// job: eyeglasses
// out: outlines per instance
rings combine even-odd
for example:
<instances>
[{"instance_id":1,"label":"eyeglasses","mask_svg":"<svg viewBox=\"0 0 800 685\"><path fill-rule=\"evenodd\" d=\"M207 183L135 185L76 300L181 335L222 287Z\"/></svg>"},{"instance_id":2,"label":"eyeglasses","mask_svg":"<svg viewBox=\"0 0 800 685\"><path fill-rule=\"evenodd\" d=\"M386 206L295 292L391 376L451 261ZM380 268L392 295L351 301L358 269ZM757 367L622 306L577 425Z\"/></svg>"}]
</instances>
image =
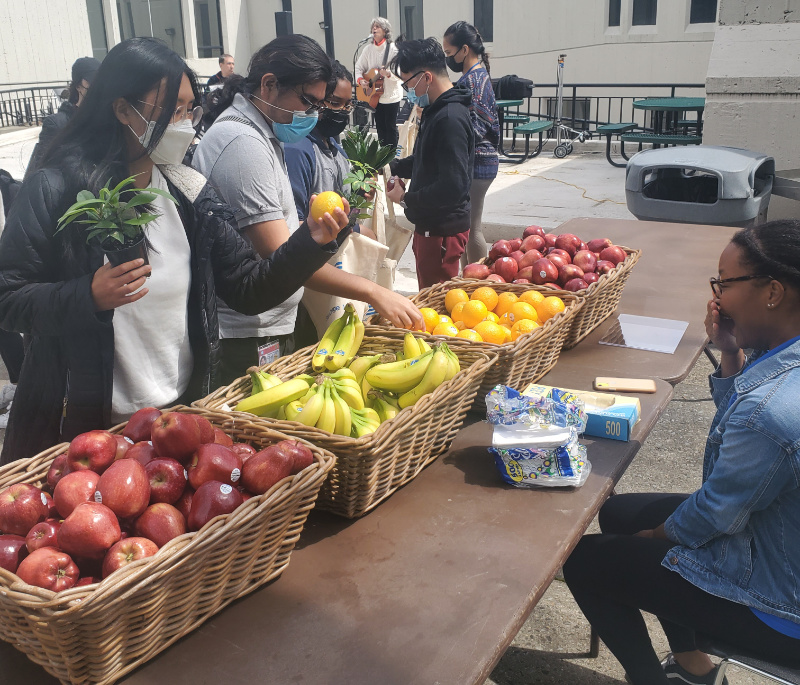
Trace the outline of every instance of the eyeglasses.
<instances>
[{"instance_id":1,"label":"eyeglasses","mask_svg":"<svg viewBox=\"0 0 800 685\"><path fill-rule=\"evenodd\" d=\"M341 111L347 113L353 112L354 107L352 101L348 101L342 102L338 100L329 100L324 101L325 108L336 111Z\"/></svg>"},{"instance_id":2,"label":"eyeglasses","mask_svg":"<svg viewBox=\"0 0 800 685\"><path fill-rule=\"evenodd\" d=\"M191 117L192 126L195 127L200 124L203 114L203 109L201 106L197 106L190 109L188 106L183 106L177 108L173 114L171 123L178 123ZM163 107L161 106L146 102L137 100L140 104L145 104L158 109L163 109Z\"/></svg>"},{"instance_id":3,"label":"eyeglasses","mask_svg":"<svg viewBox=\"0 0 800 685\"><path fill-rule=\"evenodd\" d=\"M304 112L305 114L309 115L321 112L322 110L326 108L326 103L319 101L313 102L307 95L301 91L295 91L300 100L308 107Z\"/></svg>"},{"instance_id":4,"label":"eyeglasses","mask_svg":"<svg viewBox=\"0 0 800 685\"><path fill-rule=\"evenodd\" d=\"M410 88L409 89L408 83L417 76L421 74L424 75L425 71L424 70L414 73L410 78L405 81L401 82L401 86L405 92L409 92ZM419 84L419 80L414 84L414 88Z\"/></svg>"},{"instance_id":5,"label":"eyeglasses","mask_svg":"<svg viewBox=\"0 0 800 685\"><path fill-rule=\"evenodd\" d=\"M773 279L773 276L762 274L757 274L753 275L748 275L723 279L712 277L709 280L712 292L716 298L721 297L722 291L721 285L726 283L746 281L761 278Z\"/></svg>"}]
</instances>

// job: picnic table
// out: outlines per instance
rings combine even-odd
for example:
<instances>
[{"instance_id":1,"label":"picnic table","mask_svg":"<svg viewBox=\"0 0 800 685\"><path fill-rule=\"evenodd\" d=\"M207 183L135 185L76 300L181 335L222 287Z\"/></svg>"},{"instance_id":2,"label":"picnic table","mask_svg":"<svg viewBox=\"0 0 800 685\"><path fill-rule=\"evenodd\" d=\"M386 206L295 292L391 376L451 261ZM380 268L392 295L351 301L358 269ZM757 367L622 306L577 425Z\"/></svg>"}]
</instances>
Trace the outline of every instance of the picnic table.
<instances>
[{"instance_id":1,"label":"picnic table","mask_svg":"<svg viewBox=\"0 0 800 685\"><path fill-rule=\"evenodd\" d=\"M644 249L619 305L621 312L688 319L690 325L674 356L600 346L592 335L562 357L542 383L588 390L597 374L656 377L657 392L641 396L642 414L629 442L585 438L593 473L579 489L521 490L503 485L486 450L492 432L475 416L460 432L448 453L365 517L351 521L313 510L289 565L281 577L234 604L122 681L130 685L166 685L177 682L375 683L405 685L411 683L482 684L516 634L668 405L674 383L687 373L707 341L701 330L708 293L708 276L716 273L718 256L734 229L618 220L579 219L562 224L555 232L575 232L584 237L605 237ZM8 684L44 685L57 682L8 644L0 643L0 671ZM665 259L665 251L690 234L693 247L679 263Z\"/></svg>"},{"instance_id":2,"label":"picnic table","mask_svg":"<svg viewBox=\"0 0 800 685\"><path fill-rule=\"evenodd\" d=\"M652 112L653 133L623 133L620 137L621 143L628 142L637 142L640 150L643 143L651 143L656 147L663 145L685 145L702 143L702 116L705 106L705 97L670 97L666 98L649 98L633 102L633 108ZM686 112L698 112L697 120L684 120L680 117ZM695 129L694 133L689 133L689 128Z\"/></svg>"},{"instance_id":3,"label":"picnic table","mask_svg":"<svg viewBox=\"0 0 800 685\"><path fill-rule=\"evenodd\" d=\"M512 108L517 108L523 104L523 99L502 99L496 100L500 133L498 151L501 156L502 161L513 161L520 163L531 157L537 156L543 148L543 134L553 128L553 122L549 120L536 120L532 121L528 115L517 112L507 112ZM506 151L504 147L504 130L507 123L513 123L513 134L511 151ZM514 153L517 134L525 137L525 149L523 153ZM530 151L530 136L538 134L539 140L538 145L534 151Z\"/></svg>"}]
</instances>

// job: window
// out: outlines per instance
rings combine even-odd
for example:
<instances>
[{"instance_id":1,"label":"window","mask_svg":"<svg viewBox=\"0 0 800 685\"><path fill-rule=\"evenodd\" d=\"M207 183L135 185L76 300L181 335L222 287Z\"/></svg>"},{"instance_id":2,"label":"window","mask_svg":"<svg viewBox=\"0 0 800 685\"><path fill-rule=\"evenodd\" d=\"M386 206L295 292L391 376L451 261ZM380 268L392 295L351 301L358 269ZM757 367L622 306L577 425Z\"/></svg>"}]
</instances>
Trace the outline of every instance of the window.
<instances>
[{"instance_id":1,"label":"window","mask_svg":"<svg viewBox=\"0 0 800 685\"><path fill-rule=\"evenodd\" d=\"M219 0L195 0L194 4L195 12L195 22L197 41L198 57L203 58L218 57L223 54L222 31L220 15L220 5Z\"/></svg>"},{"instance_id":2,"label":"window","mask_svg":"<svg viewBox=\"0 0 800 685\"><path fill-rule=\"evenodd\" d=\"M474 0L474 25L480 34L484 42L493 42L493 0Z\"/></svg>"},{"instance_id":3,"label":"window","mask_svg":"<svg viewBox=\"0 0 800 685\"><path fill-rule=\"evenodd\" d=\"M423 14L423 0L400 0L400 24L401 32L406 39L421 39L425 37L424 33Z\"/></svg>"},{"instance_id":4,"label":"window","mask_svg":"<svg viewBox=\"0 0 800 685\"><path fill-rule=\"evenodd\" d=\"M634 0L633 5L632 26L646 25L655 25L657 13L657 0Z\"/></svg>"},{"instance_id":5,"label":"window","mask_svg":"<svg viewBox=\"0 0 800 685\"><path fill-rule=\"evenodd\" d=\"M609 0L608 27L619 27L621 22L621 0Z\"/></svg>"},{"instance_id":6,"label":"window","mask_svg":"<svg viewBox=\"0 0 800 685\"><path fill-rule=\"evenodd\" d=\"M121 36L123 40L133 37L154 37L162 40L182 57L186 56L181 8L181 0L117 0Z\"/></svg>"},{"instance_id":7,"label":"window","mask_svg":"<svg viewBox=\"0 0 800 685\"><path fill-rule=\"evenodd\" d=\"M385 18L387 17L387 0L378 0L378 16Z\"/></svg>"},{"instance_id":8,"label":"window","mask_svg":"<svg viewBox=\"0 0 800 685\"><path fill-rule=\"evenodd\" d=\"M108 47L106 34L105 21L102 4L102 0L86 0L87 13L88 17L93 57L102 61L108 51Z\"/></svg>"},{"instance_id":9,"label":"window","mask_svg":"<svg viewBox=\"0 0 800 685\"><path fill-rule=\"evenodd\" d=\"M690 19L690 24L703 23L715 23L717 11L717 0L691 0Z\"/></svg>"}]
</instances>

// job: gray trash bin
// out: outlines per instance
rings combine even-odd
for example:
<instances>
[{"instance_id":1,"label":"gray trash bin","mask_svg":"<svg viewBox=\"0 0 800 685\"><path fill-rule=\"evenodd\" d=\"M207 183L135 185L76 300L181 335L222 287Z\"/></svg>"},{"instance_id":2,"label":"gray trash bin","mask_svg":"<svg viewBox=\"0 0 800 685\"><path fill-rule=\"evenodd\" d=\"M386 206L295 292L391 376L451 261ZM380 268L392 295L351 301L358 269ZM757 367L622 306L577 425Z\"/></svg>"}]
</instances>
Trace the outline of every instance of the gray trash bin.
<instances>
[{"instance_id":1,"label":"gray trash bin","mask_svg":"<svg viewBox=\"0 0 800 685\"><path fill-rule=\"evenodd\" d=\"M744 149L716 146L689 146L647 150L634 155L626 166L626 197L628 209L640 220L736 226L754 225L765 222L775 174L775 163L772 157Z\"/></svg>"}]
</instances>

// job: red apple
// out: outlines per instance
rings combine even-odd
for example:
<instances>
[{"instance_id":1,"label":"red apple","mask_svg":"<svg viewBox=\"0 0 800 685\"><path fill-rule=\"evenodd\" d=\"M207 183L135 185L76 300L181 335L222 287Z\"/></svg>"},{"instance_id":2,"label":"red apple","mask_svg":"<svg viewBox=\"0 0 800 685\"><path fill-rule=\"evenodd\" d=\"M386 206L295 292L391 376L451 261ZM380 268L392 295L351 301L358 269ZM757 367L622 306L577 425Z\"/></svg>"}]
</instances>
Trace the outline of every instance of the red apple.
<instances>
[{"instance_id":1,"label":"red apple","mask_svg":"<svg viewBox=\"0 0 800 685\"><path fill-rule=\"evenodd\" d=\"M490 268L484 264L473 263L465 266L462 272L462 276L465 278L483 280L490 275Z\"/></svg>"},{"instance_id":2,"label":"red apple","mask_svg":"<svg viewBox=\"0 0 800 685\"><path fill-rule=\"evenodd\" d=\"M543 251L546 246L545 240L543 236L537 234L535 235L530 235L524 239L520 249L524 252L528 252L532 250Z\"/></svg>"},{"instance_id":3,"label":"red apple","mask_svg":"<svg viewBox=\"0 0 800 685\"><path fill-rule=\"evenodd\" d=\"M552 255L559 255L564 258L564 259L567 264L572 263L572 254L560 248L552 248L548 250L548 251L546 256L550 257Z\"/></svg>"},{"instance_id":4,"label":"red apple","mask_svg":"<svg viewBox=\"0 0 800 685\"><path fill-rule=\"evenodd\" d=\"M94 496L100 476L94 472L85 470L69 473L61 478L54 491L54 500L56 508L61 517L66 519L78 505L95 500Z\"/></svg>"},{"instance_id":5,"label":"red apple","mask_svg":"<svg viewBox=\"0 0 800 685\"><path fill-rule=\"evenodd\" d=\"M205 445L201 445L197 450L187 468L189 482L193 488L197 489L204 483L212 480L233 485L237 483L241 476L242 466L242 461L238 454L230 448L219 444L212 443Z\"/></svg>"},{"instance_id":6,"label":"red apple","mask_svg":"<svg viewBox=\"0 0 800 685\"><path fill-rule=\"evenodd\" d=\"M596 268L596 272L601 275L609 273L615 269L616 265L612 262L604 260L598 260Z\"/></svg>"},{"instance_id":7,"label":"red apple","mask_svg":"<svg viewBox=\"0 0 800 685\"><path fill-rule=\"evenodd\" d=\"M569 281L575 279L583 279L584 273L579 267L573 264L570 264L560 267L559 272L558 283L562 285L566 284Z\"/></svg>"},{"instance_id":8,"label":"red apple","mask_svg":"<svg viewBox=\"0 0 800 685\"><path fill-rule=\"evenodd\" d=\"M151 430L153 423L163 414L160 410L154 407L146 407L135 412L131 417L123 430L123 436L128 438L134 443L151 440Z\"/></svg>"},{"instance_id":9,"label":"red apple","mask_svg":"<svg viewBox=\"0 0 800 685\"><path fill-rule=\"evenodd\" d=\"M229 447L233 445L233 440L223 431L219 428L214 427L214 436L215 434L214 442L225 446Z\"/></svg>"},{"instance_id":10,"label":"red apple","mask_svg":"<svg viewBox=\"0 0 800 685\"><path fill-rule=\"evenodd\" d=\"M82 587L98 583L102 580L96 577L90 576L83 576L75 583L74 587Z\"/></svg>"},{"instance_id":11,"label":"red apple","mask_svg":"<svg viewBox=\"0 0 800 685\"><path fill-rule=\"evenodd\" d=\"M197 422L191 414L185 414L177 412L169 412L159 417L153 424L151 440L158 456L164 458L172 458L185 464L200 445L200 430Z\"/></svg>"},{"instance_id":12,"label":"red apple","mask_svg":"<svg viewBox=\"0 0 800 685\"><path fill-rule=\"evenodd\" d=\"M208 481L200 486L193 496L188 522L189 530L194 531L200 530L204 525L217 516L231 513L242 504L243 498L237 488L228 484L215 481ZM256 455L246 462L249 463L259 455Z\"/></svg>"},{"instance_id":13,"label":"red apple","mask_svg":"<svg viewBox=\"0 0 800 685\"><path fill-rule=\"evenodd\" d=\"M621 247L613 245L602 250L600 254L600 259L603 260L612 262L615 266L624 261L627 257L627 255Z\"/></svg>"},{"instance_id":14,"label":"red apple","mask_svg":"<svg viewBox=\"0 0 800 685\"><path fill-rule=\"evenodd\" d=\"M530 266L538 260L543 257L542 253L536 249L532 249L526 252L525 252L523 257L519 263L519 268L522 269Z\"/></svg>"},{"instance_id":15,"label":"red apple","mask_svg":"<svg viewBox=\"0 0 800 685\"><path fill-rule=\"evenodd\" d=\"M508 257L512 251L511 244L508 240L500 240L495 242L489 252L489 259L496 260L502 257Z\"/></svg>"},{"instance_id":16,"label":"red apple","mask_svg":"<svg viewBox=\"0 0 800 685\"><path fill-rule=\"evenodd\" d=\"M576 235L567 233L568 234L562 234L556 237L555 247L566 251L571 257L575 255L582 241Z\"/></svg>"},{"instance_id":17,"label":"red apple","mask_svg":"<svg viewBox=\"0 0 800 685\"><path fill-rule=\"evenodd\" d=\"M245 502L254 497L253 493L251 493L248 491L242 488L238 488L240 493L242 496L243 502Z\"/></svg>"},{"instance_id":18,"label":"red apple","mask_svg":"<svg viewBox=\"0 0 800 685\"><path fill-rule=\"evenodd\" d=\"M607 238L600 238L591 240L587 243L587 247L590 251L599 253L604 249L613 245L612 241Z\"/></svg>"},{"instance_id":19,"label":"red apple","mask_svg":"<svg viewBox=\"0 0 800 685\"><path fill-rule=\"evenodd\" d=\"M187 522L188 520L191 509L192 498L195 493L194 489L189 486L187 486L182 495L174 505L184 517Z\"/></svg>"},{"instance_id":20,"label":"red apple","mask_svg":"<svg viewBox=\"0 0 800 685\"><path fill-rule=\"evenodd\" d=\"M67 466L67 457L66 452L55 457L46 476L46 480L51 492L54 490L59 480L68 473Z\"/></svg>"},{"instance_id":21,"label":"red apple","mask_svg":"<svg viewBox=\"0 0 800 685\"><path fill-rule=\"evenodd\" d=\"M243 463L251 456L257 453L257 450L250 445L245 443L234 443L230 448L239 455Z\"/></svg>"},{"instance_id":22,"label":"red apple","mask_svg":"<svg viewBox=\"0 0 800 685\"><path fill-rule=\"evenodd\" d=\"M584 276L584 280L590 285L598 281L599 277L597 273L593 272L587 272Z\"/></svg>"},{"instance_id":23,"label":"red apple","mask_svg":"<svg viewBox=\"0 0 800 685\"><path fill-rule=\"evenodd\" d=\"M44 547L58 547L57 540L58 532L62 523L55 521L43 521L32 527L26 537L26 547L30 553L37 549Z\"/></svg>"},{"instance_id":24,"label":"red apple","mask_svg":"<svg viewBox=\"0 0 800 685\"><path fill-rule=\"evenodd\" d=\"M95 495L95 501L105 505L121 519L138 517L148 506L150 499L150 483L145 467L135 460L131 459L123 459L112 464L100 477Z\"/></svg>"},{"instance_id":25,"label":"red apple","mask_svg":"<svg viewBox=\"0 0 800 685\"><path fill-rule=\"evenodd\" d=\"M548 288L554 290L561 290L560 286L556 283L550 282L548 282L540 285L544 286L542 287Z\"/></svg>"},{"instance_id":26,"label":"red apple","mask_svg":"<svg viewBox=\"0 0 800 685\"><path fill-rule=\"evenodd\" d=\"M588 288L588 283L581 278L573 278L565 283L562 288L567 291L574 292Z\"/></svg>"},{"instance_id":27,"label":"red apple","mask_svg":"<svg viewBox=\"0 0 800 685\"><path fill-rule=\"evenodd\" d=\"M555 247L556 235L551 233L546 233L544 236L546 247Z\"/></svg>"},{"instance_id":28,"label":"red apple","mask_svg":"<svg viewBox=\"0 0 800 685\"><path fill-rule=\"evenodd\" d=\"M155 555L158 551L158 546L152 541L143 537L129 537L116 543L109 549L104 558L102 568L102 577L104 578L121 568L135 561Z\"/></svg>"},{"instance_id":29,"label":"red apple","mask_svg":"<svg viewBox=\"0 0 800 685\"><path fill-rule=\"evenodd\" d=\"M492 273L487 276L484 280L501 283L506 283L507 281L501 276L495 273Z\"/></svg>"},{"instance_id":30,"label":"red apple","mask_svg":"<svg viewBox=\"0 0 800 685\"><path fill-rule=\"evenodd\" d=\"M120 539L121 533L120 525L114 512L105 505L97 503L87 503L78 505L72 513L64 520L58 534L58 541L59 547L69 554L91 560L102 559L109 548Z\"/></svg>"},{"instance_id":31,"label":"red apple","mask_svg":"<svg viewBox=\"0 0 800 685\"><path fill-rule=\"evenodd\" d=\"M246 489L255 494L264 494L275 484L292 473L295 458L276 443L259 452L248 460L243 467L242 478L242 483Z\"/></svg>"},{"instance_id":32,"label":"red apple","mask_svg":"<svg viewBox=\"0 0 800 685\"><path fill-rule=\"evenodd\" d=\"M40 489L32 485L23 482L12 485L0 492L0 532L10 534L25 536L32 527L46 518L49 510L46 496Z\"/></svg>"},{"instance_id":33,"label":"red apple","mask_svg":"<svg viewBox=\"0 0 800 685\"><path fill-rule=\"evenodd\" d=\"M512 253L521 249L521 247L523 240L520 238L516 238L509 241L512 249Z\"/></svg>"},{"instance_id":34,"label":"red apple","mask_svg":"<svg viewBox=\"0 0 800 685\"><path fill-rule=\"evenodd\" d=\"M52 496L46 492L43 492L46 501L46 505L48 509L48 512L45 520L49 519L53 519L60 520L60 514L56 508L54 500Z\"/></svg>"},{"instance_id":35,"label":"red apple","mask_svg":"<svg viewBox=\"0 0 800 685\"><path fill-rule=\"evenodd\" d=\"M78 567L67 553L50 547L46 547L36 550L30 554L20 563L16 573L22 581L28 584L57 592L68 589L74 586L78 579L80 574Z\"/></svg>"},{"instance_id":36,"label":"red apple","mask_svg":"<svg viewBox=\"0 0 800 685\"><path fill-rule=\"evenodd\" d=\"M578 246L578 251L586 251L588 248L586 243L582 241L581 241Z\"/></svg>"},{"instance_id":37,"label":"red apple","mask_svg":"<svg viewBox=\"0 0 800 685\"><path fill-rule=\"evenodd\" d=\"M18 535L4 534L0 536L0 568L4 569L12 573L16 573L18 566L28 553L25 538Z\"/></svg>"},{"instance_id":38,"label":"red apple","mask_svg":"<svg viewBox=\"0 0 800 685\"><path fill-rule=\"evenodd\" d=\"M200 438L201 444L212 443L214 442L214 428L210 422L205 417L195 414L192 415L193 416L198 425L200 432Z\"/></svg>"},{"instance_id":39,"label":"red apple","mask_svg":"<svg viewBox=\"0 0 800 685\"><path fill-rule=\"evenodd\" d=\"M569 264L568 257L565 258L561 253L551 253L546 256L546 259L550 261L559 269Z\"/></svg>"},{"instance_id":40,"label":"red apple","mask_svg":"<svg viewBox=\"0 0 800 685\"><path fill-rule=\"evenodd\" d=\"M292 457L293 463L291 474L293 475L301 471L312 464L314 460L313 454L306 444L296 440L284 440L276 443L275 447Z\"/></svg>"},{"instance_id":41,"label":"red apple","mask_svg":"<svg viewBox=\"0 0 800 685\"><path fill-rule=\"evenodd\" d=\"M163 459L159 458L151 461L144 467L150 483L150 504L157 503L163 503L174 504L180 497L185 489L187 481L187 471L182 464L173 459Z\"/></svg>"},{"instance_id":42,"label":"red apple","mask_svg":"<svg viewBox=\"0 0 800 685\"><path fill-rule=\"evenodd\" d=\"M117 441L108 431L94 430L76 436L70 443L67 454L67 460L70 471L90 470L100 475L114 461L117 449Z\"/></svg>"},{"instance_id":43,"label":"red apple","mask_svg":"<svg viewBox=\"0 0 800 685\"><path fill-rule=\"evenodd\" d=\"M151 461L159 457L150 441L142 441L134 444L128 451L126 455L126 458L135 460L144 466Z\"/></svg>"},{"instance_id":44,"label":"red apple","mask_svg":"<svg viewBox=\"0 0 800 685\"><path fill-rule=\"evenodd\" d=\"M590 272L594 272L597 264L597 260L595 256L591 251L585 250L579 250L573 259L573 264L581 268L584 273Z\"/></svg>"},{"instance_id":45,"label":"red apple","mask_svg":"<svg viewBox=\"0 0 800 685\"><path fill-rule=\"evenodd\" d=\"M502 277L507 282L509 282L515 278L519 268L517 261L509 257L501 257L494 263L494 273Z\"/></svg>"},{"instance_id":46,"label":"red apple","mask_svg":"<svg viewBox=\"0 0 800 685\"><path fill-rule=\"evenodd\" d=\"M520 260L523 258L525 253L519 250L513 252L508 256L519 264Z\"/></svg>"},{"instance_id":47,"label":"red apple","mask_svg":"<svg viewBox=\"0 0 800 685\"><path fill-rule=\"evenodd\" d=\"M555 282L558 277L558 270L555 264L550 259L544 258L536 261L532 266L533 272L531 280L536 284L543 284L549 282Z\"/></svg>"},{"instance_id":48,"label":"red apple","mask_svg":"<svg viewBox=\"0 0 800 685\"><path fill-rule=\"evenodd\" d=\"M532 235L536 235L540 236L544 239L545 233L543 228L539 226L535 225L530 225L524 229L523 234L523 239L528 237Z\"/></svg>"},{"instance_id":49,"label":"red apple","mask_svg":"<svg viewBox=\"0 0 800 685\"><path fill-rule=\"evenodd\" d=\"M167 503L157 503L148 507L145 511L135 522L135 534L140 537L147 538L153 541L159 548L164 546L169 541L187 532L187 526L185 518L177 508Z\"/></svg>"},{"instance_id":50,"label":"red apple","mask_svg":"<svg viewBox=\"0 0 800 685\"><path fill-rule=\"evenodd\" d=\"M115 461L126 457L129 450L135 443L122 435L114 434L113 436L117 444L117 449L115 455Z\"/></svg>"},{"instance_id":51,"label":"red apple","mask_svg":"<svg viewBox=\"0 0 800 685\"><path fill-rule=\"evenodd\" d=\"M526 285L531 283L531 280L526 278L518 278L511 282L517 284L526 284Z\"/></svg>"},{"instance_id":52,"label":"red apple","mask_svg":"<svg viewBox=\"0 0 800 685\"><path fill-rule=\"evenodd\" d=\"M527 266L520 269L517 275L517 280L523 279L532 282L533 272L533 266Z\"/></svg>"}]
</instances>

